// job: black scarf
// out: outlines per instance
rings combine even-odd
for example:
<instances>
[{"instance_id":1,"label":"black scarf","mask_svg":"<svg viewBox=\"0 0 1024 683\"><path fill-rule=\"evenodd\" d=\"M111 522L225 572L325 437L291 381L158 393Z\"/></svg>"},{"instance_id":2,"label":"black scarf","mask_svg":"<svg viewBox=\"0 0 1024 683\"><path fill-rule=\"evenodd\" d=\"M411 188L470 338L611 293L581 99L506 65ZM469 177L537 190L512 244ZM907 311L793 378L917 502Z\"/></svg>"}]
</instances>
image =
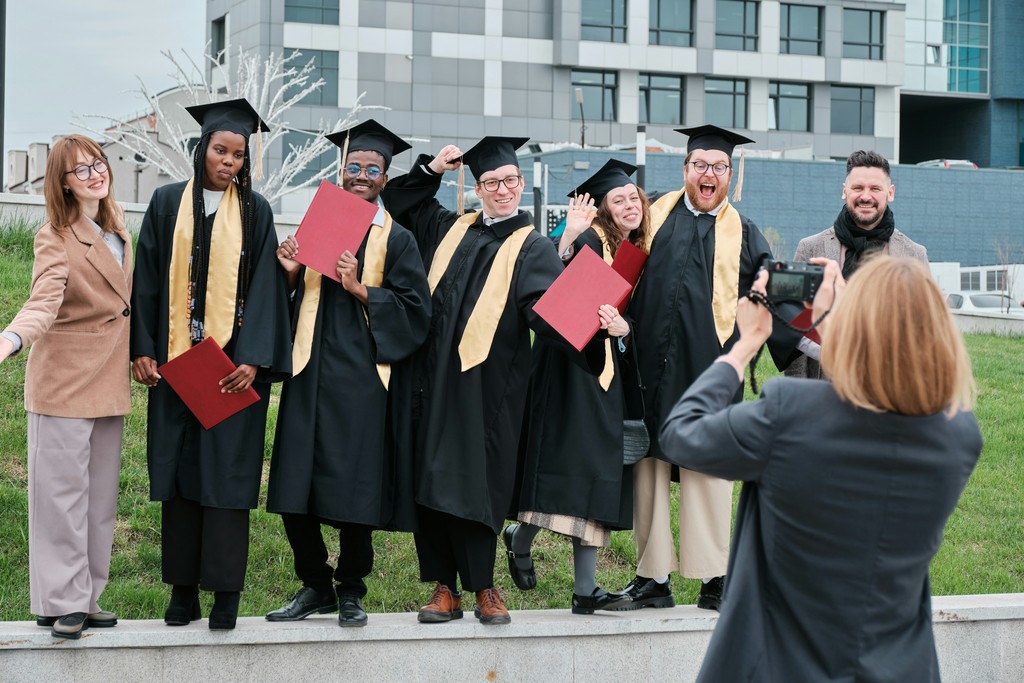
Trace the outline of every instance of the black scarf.
<instances>
[{"instance_id":1,"label":"black scarf","mask_svg":"<svg viewBox=\"0 0 1024 683\"><path fill-rule=\"evenodd\" d=\"M880 223L870 230L863 229L857 225L844 204L833 226L837 238L847 249L842 271L844 279L848 279L858 266L863 258L872 252L882 249L889 241L895 228L894 223L894 217L891 209L887 207Z\"/></svg>"}]
</instances>

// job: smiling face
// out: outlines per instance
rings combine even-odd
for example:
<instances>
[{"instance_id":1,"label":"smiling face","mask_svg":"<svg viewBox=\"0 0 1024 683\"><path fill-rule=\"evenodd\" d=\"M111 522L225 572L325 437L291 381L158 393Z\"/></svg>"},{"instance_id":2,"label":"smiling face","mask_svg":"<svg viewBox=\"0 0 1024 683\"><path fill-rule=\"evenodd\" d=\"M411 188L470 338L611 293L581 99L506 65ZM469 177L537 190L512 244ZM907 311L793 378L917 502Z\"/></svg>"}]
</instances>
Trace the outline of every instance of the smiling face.
<instances>
[{"instance_id":1,"label":"smiling face","mask_svg":"<svg viewBox=\"0 0 1024 683\"><path fill-rule=\"evenodd\" d=\"M865 230L873 229L880 223L885 213L888 202L893 200L895 189L885 171L879 167L861 167L852 168L843 186L843 196L847 209L857 226Z\"/></svg>"},{"instance_id":2,"label":"smiling face","mask_svg":"<svg viewBox=\"0 0 1024 683\"><path fill-rule=\"evenodd\" d=\"M222 191L226 190L234 178L241 170L244 164L247 140L243 135L226 131L216 131L210 136L205 157L203 188L214 191Z\"/></svg>"},{"instance_id":3,"label":"smiling face","mask_svg":"<svg viewBox=\"0 0 1024 683\"><path fill-rule=\"evenodd\" d=\"M342 187L347 191L371 203L376 202L387 181L387 176L384 172L384 158L380 153L367 150L349 151L346 162L346 168L358 166L360 170L356 176L352 178L348 171L343 171ZM374 169L380 173L376 178L370 178L369 175Z\"/></svg>"},{"instance_id":4,"label":"smiling face","mask_svg":"<svg viewBox=\"0 0 1024 683\"><path fill-rule=\"evenodd\" d=\"M64 170L73 172L64 174L64 187L71 192L81 207L86 210L87 215L95 216L95 208L90 211L88 207L96 207L101 199L106 198L109 193L109 168L103 163L104 168L102 172L98 172L93 166L97 158L79 148L76 154L73 166ZM87 180L80 180L72 170L85 166L90 170Z\"/></svg>"},{"instance_id":5,"label":"smiling face","mask_svg":"<svg viewBox=\"0 0 1024 683\"><path fill-rule=\"evenodd\" d=\"M481 199L484 214L491 218L502 218L513 215L517 212L523 190L523 183L520 174L520 170L515 164L509 164L490 171L482 173L475 186L475 195ZM518 181L517 187L511 189L506 186L505 182L499 182L495 191L487 191L482 184L490 180L502 180L515 177Z\"/></svg>"},{"instance_id":6,"label":"smiling face","mask_svg":"<svg viewBox=\"0 0 1024 683\"><path fill-rule=\"evenodd\" d=\"M687 195L695 208L702 213L706 213L716 208L726 199L732 175L731 167L721 176L715 175L712 168L714 164L723 163L727 165L731 164L731 156L720 150L712 150L694 149L688 156L684 169L684 184ZM697 172L694 168L693 162L704 161L708 166L704 173Z\"/></svg>"},{"instance_id":7,"label":"smiling face","mask_svg":"<svg viewBox=\"0 0 1024 683\"><path fill-rule=\"evenodd\" d=\"M610 190L603 199L603 203L614 222L624 236L638 228L643 220L643 206L638 189L635 185L631 184Z\"/></svg>"}]
</instances>

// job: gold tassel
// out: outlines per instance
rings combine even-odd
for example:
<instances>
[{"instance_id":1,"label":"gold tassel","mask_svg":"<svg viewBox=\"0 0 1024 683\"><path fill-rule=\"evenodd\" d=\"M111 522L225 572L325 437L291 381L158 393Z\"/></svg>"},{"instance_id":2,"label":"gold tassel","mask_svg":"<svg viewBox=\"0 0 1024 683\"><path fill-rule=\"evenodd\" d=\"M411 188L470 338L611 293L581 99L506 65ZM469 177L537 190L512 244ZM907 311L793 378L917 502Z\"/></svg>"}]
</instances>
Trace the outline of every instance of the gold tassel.
<instances>
[{"instance_id":1,"label":"gold tassel","mask_svg":"<svg viewBox=\"0 0 1024 683\"><path fill-rule=\"evenodd\" d=\"M744 161L745 157L744 152L741 148L736 184L732 200L735 204L741 201L744 176Z\"/></svg>"},{"instance_id":2,"label":"gold tassel","mask_svg":"<svg viewBox=\"0 0 1024 683\"><path fill-rule=\"evenodd\" d=\"M261 130L257 124L255 147L255 154L256 158L253 165L253 171L252 176L253 180L258 181L263 180L263 142Z\"/></svg>"},{"instance_id":3,"label":"gold tassel","mask_svg":"<svg viewBox=\"0 0 1024 683\"><path fill-rule=\"evenodd\" d=\"M465 200L464 193L465 171L465 164L464 162L459 166L458 173L457 202L457 214L461 216L465 213Z\"/></svg>"},{"instance_id":4,"label":"gold tassel","mask_svg":"<svg viewBox=\"0 0 1024 683\"><path fill-rule=\"evenodd\" d=\"M343 186L344 169L347 164L347 157L350 139L350 135L346 134L345 140L343 146L341 160L339 165L338 186Z\"/></svg>"}]
</instances>

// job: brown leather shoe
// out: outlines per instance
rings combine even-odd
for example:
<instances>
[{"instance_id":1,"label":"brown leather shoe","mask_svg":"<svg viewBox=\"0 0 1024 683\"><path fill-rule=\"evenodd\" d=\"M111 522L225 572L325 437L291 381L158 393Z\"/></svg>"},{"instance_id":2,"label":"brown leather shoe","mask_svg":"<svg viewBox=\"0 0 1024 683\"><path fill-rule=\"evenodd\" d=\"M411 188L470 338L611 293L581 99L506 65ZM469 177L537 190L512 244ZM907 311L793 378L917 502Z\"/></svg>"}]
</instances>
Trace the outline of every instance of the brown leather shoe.
<instances>
[{"instance_id":1,"label":"brown leather shoe","mask_svg":"<svg viewBox=\"0 0 1024 683\"><path fill-rule=\"evenodd\" d=\"M496 589L492 587L476 592L476 605L475 614L479 619L482 624L491 625L506 624L510 623L511 618L500 594Z\"/></svg>"},{"instance_id":2,"label":"brown leather shoe","mask_svg":"<svg viewBox=\"0 0 1024 683\"><path fill-rule=\"evenodd\" d=\"M461 607L461 594L452 592L447 586L439 583L434 590L427 604L418 611L418 621L424 623L440 623L462 618L464 613Z\"/></svg>"}]
</instances>

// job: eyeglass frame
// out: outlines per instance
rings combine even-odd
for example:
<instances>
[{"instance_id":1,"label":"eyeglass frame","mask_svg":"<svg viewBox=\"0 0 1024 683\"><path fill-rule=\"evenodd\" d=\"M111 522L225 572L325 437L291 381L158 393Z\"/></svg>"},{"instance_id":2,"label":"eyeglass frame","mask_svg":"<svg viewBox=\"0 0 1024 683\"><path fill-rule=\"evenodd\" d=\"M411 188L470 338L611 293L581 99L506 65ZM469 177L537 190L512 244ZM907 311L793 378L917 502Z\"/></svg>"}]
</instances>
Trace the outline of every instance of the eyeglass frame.
<instances>
[{"instance_id":1,"label":"eyeglass frame","mask_svg":"<svg viewBox=\"0 0 1024 683\"><path fill-rule=\"evenodd\" d=\"M508 176L504 178L493 178L476 182L485 191L492 193L497 192L500 185L504 185L508 190L513 190L523 185L524 178L521 173L513 176ZM510 185L509 181L515 179L515 184ZM487 185L493 183L493 188L488 188Z\"/></svg>"},{"instance_id":2,"label":"eyeglass frame","mask_svg":"<svg viewBox=\"0 0 1024 683\"><path fill-rule=\"evenodd\" d=\"M89 180L94 170L99 175L108 171L110 167L108 159L105 155L96 158L91 164L82 164L73 168L72 170L64 172L63 175L74 174L79 180L84 182ZM84 178L79 175L78 171L83 168L87 170L87 174ZM104 167L103 170L95 168L96 163L102 163Z\"/></svg>"},{"instance_id":3,"label":"eyeglass frame","mask_svg":"<svg viewBox=\"0 0 1024 683\"><path fill-rule=\"evenodd\" d=\"M723 162L718 162L711 164L703 160L685 162L690 164L697 173L704 176L710 168L713 174L718 177L725 175L728 170L732 168L732 166ZM698 168L698 164L705 165L703 169ZM722 169L720 173L717 169L720 165Z\"/></svg>"},{"instance_id":4,"label":"eyeglass frame","mask_svg":"<svg viewBox=\"0 0 1024 683\"><path fill-rule=\"evenodd\" d=\"M351 179L357 179L360 175L365 174L368 180L372 181L376 180L385 175L385 171L378 166L374 165L364 167L357 164L350 164L342 167L342 171L345 176ZM371 170L377 172L371 176ZM354 174L350 169L357 169Z\"/></svg>"}]
</instances>

